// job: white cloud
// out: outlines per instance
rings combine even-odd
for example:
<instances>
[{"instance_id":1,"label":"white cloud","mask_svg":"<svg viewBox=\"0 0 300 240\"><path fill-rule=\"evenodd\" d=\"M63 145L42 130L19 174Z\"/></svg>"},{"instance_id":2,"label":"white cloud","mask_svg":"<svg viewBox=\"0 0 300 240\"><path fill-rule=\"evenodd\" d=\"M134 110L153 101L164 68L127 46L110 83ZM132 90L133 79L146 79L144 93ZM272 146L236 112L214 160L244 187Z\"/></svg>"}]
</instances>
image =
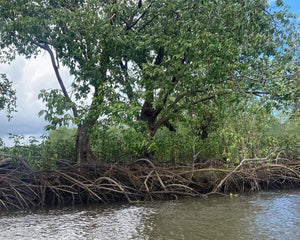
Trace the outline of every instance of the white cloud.
<instances>
[{"instance_id":1,"label":"white cloud","mask_svg":"<svg viewBox=\"0 0 300 240\"><path fill-rule=\"evenodd\" d=\"M6 73L9 80L12 81L17 93L17 111L19 112L13 114L13 118L9 123L4 112L0 112L0 137L6 139L7 139L9 133L29 135L40 135L44 132L43 127L48 124L43 119L38 117L38 113L41 109L45 109L45 105L38 99L38 95L41 89L59 88L59 85L52 67L49 56L45 54L42 54L35 59L31 59L29 60L19 56L9 65L5 64L0 65L0 73ZM61 68L61 74L65 79L68 86L72 80L66 68L65 68Z\"/></svg>"}]
</instances>

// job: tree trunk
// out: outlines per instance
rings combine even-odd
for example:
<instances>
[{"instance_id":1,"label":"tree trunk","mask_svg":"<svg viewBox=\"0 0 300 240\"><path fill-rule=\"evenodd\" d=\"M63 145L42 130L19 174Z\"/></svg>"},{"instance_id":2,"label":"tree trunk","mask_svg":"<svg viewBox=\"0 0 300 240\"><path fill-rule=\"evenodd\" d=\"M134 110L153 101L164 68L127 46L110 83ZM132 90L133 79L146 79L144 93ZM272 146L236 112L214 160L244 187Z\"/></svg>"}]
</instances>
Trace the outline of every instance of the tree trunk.
<instances>
[{"instance_id":1,"label":"tree trunk","mask_svg":"<svg viewBox=\"0 0 300 240\"><path fill-rule=\"evenodd\" d=\"M147 101L145 101L142 107L140 117L137 119L147 122L147 126L148 126L147 130L149 134L150 139L149 140L148 146L150 146L152 142L153 138L157 132L160 126L164 126L168 128L170 130L168 131L176 132L176 130L172 125L167 117L162 116L159 120L158 118L159 114L162 110L157 108L155 109L152 104ZM144 152L144 156L150 158L153 156L154 152L153 150L149 150L148 147L145 147Z\"/></svg>"},{"instance_id":2,"label":"tree trunk","mask_svg":"<svg viewBox=\"0 0 300 240\"><path fill-rule=\"evenodd\" d=\"M172 125L167 117L161 117L158 121L158 116L161 111L160 109L154 109L153 105L150 103L146 101L145 101L141 110L141 114L139 118L141 120L147 122L148 127L148 131L150 135L150 136L154 137L159 127L162 125L166 126L169 130L169 131L176 132L176 130Z\"/></svg>"},{"instance_id":3,"label":"tree trunk","mask_svg":"<svg viewBox=\"0 0 300 240\"><path fill-rule=\"evenodd\" d=\"M76 139L76 154L77 162L78 164L83 163L90 163L96 161L97 159L96 155L93 153L89 145L89 139L87 131L88 129L87 124L79 124L78 127Z\"/></svg>"},{"instance_id":4,"label":"tree trunk","mask_svg":"<svg viewBox=\"0 0 300 240\"><path fill-rule=\"evenodd\" d=\"M201 140L204 140L208 138L210 127L213 117L214 116L210 113L211 114L204 115L203 121L200 123L200 127L199 125L196 130L196 134L201 137Z\"/></svg>"}]
</instances>

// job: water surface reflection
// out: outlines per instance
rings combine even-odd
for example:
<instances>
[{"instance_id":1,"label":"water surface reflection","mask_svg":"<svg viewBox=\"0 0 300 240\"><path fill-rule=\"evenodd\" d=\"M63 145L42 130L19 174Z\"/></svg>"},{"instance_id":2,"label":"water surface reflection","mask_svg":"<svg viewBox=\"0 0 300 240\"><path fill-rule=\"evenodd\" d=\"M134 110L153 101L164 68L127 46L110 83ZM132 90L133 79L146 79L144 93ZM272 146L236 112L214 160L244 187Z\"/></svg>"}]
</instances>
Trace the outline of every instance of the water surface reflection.
<instances>
[{"instance_id":1,"label":"water surface reflection","mask_svg":"<svg viewBox=\"0 0 300 240\"><path fill-rule=\"evenodd\" d=\"M240 195L236 197L217 197L206 199L188 199L177 201L170 201L141 204L80 207L42 210L27 212L1 213L0 218L1 229L0 239L129 239L170 239L174 240L181 239L260 239L300 239L300 190L285 192L265 192L249 195Z\"/></svg>"}]
</instances>

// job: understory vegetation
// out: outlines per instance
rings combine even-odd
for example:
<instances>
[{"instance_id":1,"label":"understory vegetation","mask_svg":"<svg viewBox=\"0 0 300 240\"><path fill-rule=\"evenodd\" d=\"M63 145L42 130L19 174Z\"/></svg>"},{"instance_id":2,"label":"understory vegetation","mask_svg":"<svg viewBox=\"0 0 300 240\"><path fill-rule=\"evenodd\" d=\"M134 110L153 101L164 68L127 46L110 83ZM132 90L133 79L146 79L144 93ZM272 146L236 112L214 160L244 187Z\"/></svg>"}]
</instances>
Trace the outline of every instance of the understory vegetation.
<instances>
[{"instance_id":1,"label":"understory vegetation","mask_svg":"<svg viewBox=\"0 0 300 240\"><path fill-rule=\"evenodd\" d=\"M271 159L278 158L283 159L299 159L300 153L300 118L296 111L291 115L276 114L269 112L257 100L253 102L230 107L225 111L210 116L210 121L214 123L207 122L204 130L199 129L199 125L202 121L201 116L188 117L183 121L175 123L178 130L174 133L164 127L160 128L154 138L150 139L148 135L142 132L124 125L99 126L94 128L90 135L91 146L101 162L113 163L118 162L132 162L139 158L148 157L144 153L151 153L150 159L158 163L169 165L182 164L191 165L197 163L204 163L209 160L224 164L233 163L237 164L245 158L250 159L264 158L267 156ZM57 169L57 160L63 160L72 163L76 162L75 144L76 134L76 129L70 129L62 127L52 131L40 142L32 136L26 141L22 135L13 135L9 136L15 145L7 148L1 140L1 153L26 158L33 169ZM205 130L206 138L202 137Z\"/></svg>"}]
</instances>

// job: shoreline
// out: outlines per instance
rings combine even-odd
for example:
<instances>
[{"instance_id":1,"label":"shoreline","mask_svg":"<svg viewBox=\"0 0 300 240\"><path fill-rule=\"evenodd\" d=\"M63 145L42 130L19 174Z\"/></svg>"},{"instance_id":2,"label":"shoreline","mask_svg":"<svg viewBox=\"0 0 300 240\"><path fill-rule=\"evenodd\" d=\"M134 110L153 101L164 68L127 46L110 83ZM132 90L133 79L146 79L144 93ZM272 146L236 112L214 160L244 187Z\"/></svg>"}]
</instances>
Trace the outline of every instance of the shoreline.
<instances>
[{"instance_id":1,"label":"shoreline","mask_svg":"<svg viewBox=\"0 0 300 240\"><path fill-rule=\"evenodd\" d=\"M207 164L200 163L192 166L185 165L171 166L158 165L147 159L140 159L131 163L125 163L77 165L63 165L54 170L32 170L25 159L19 158L0 166L0 211L35 209L46 207L53 207L103 203L103 204L119 202L135 203L159 200L169 200L184 197L207 197L214 194L229 195L233 193L241 193L265 190L300 188L300 160L258 160L250 159L241 161L238 165L220 164L213 163Z\"/></svg>"}]
</instances>

